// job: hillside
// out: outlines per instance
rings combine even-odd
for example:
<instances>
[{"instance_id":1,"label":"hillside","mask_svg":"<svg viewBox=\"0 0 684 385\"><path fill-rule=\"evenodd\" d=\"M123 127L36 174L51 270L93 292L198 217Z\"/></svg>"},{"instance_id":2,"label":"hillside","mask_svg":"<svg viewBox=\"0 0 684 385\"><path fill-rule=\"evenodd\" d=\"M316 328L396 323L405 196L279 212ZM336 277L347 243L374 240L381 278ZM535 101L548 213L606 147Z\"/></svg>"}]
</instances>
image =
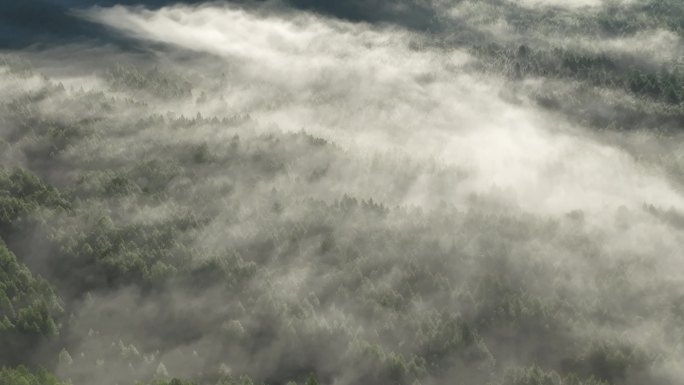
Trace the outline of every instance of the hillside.
<instances>
[{"instance_id":1,"label":"hillside","mask_svg":"<svg viewBox=\"0 0 684 385\"><path fill-rule=\"evenodd\" d=\"M82 2L50 1L51 20L75 19L100 31L86 39L69 29L50 42L40 28L0 53L0 384L147 385L345 385L349 384L580 385L684 385L684 279L681 250L684 243L684 2L656 0L610 1L588 0L383 1L332 3L293 0L161 4L106 1L92 8ZM0 29L0 42L12 39L9 27Z\"/></svg>"}]
</instances>

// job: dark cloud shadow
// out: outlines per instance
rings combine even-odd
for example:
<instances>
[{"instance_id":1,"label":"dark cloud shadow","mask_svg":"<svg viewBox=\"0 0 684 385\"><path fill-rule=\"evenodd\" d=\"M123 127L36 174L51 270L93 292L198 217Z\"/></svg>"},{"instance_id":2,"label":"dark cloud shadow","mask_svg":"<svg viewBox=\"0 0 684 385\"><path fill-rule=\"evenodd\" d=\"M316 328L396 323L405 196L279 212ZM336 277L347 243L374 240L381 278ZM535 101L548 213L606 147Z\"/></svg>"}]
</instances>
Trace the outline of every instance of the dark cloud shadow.
<instances>
[{"instance_id":1,"label":"dark cloud shadow","mask_svg":"<svg viewBox=\"0 0 684 385\"><path fill-rule=\"evenodd\" d=\"M155 8L175 4L197 4L210 2L198 0L173 1L165 0L32 0L19 2L9 1L0 3L0 49L14 49L31 46L38 47L46 47L56 43L69 43L86 41L115 44L128 48L136 45L133 41L105 27L74 15L73 10L99 6L105 7L114 5L141 6L148 8ZM416 30L434 30L438 28L436 10L426 5L410 0L391 1L377 0L326 1L322 0L286 0L282 3L297 9L305 10L350 21L361 22L395 24L405 28ZM246 6L259 6L271 1L259 0L231 0L230 3Z\"/></svg>"},{"instance_id":2,"label":"dark cloud shadow","mask_svg":"<svg viewBox=\"0 0 684 385\"><path fill-rule=\"evenodd\" d=\"M287 3L296 8L312 11L329 16L340 18L351 21L358 21L374 23L383 23L396 24L409 29L420 30L432 30L438 25L436 21L438 17L435 8L410 0L389 1L385 0L361 0L339 1L317 0L287 0Z\"/></svg>"}]
</instances>

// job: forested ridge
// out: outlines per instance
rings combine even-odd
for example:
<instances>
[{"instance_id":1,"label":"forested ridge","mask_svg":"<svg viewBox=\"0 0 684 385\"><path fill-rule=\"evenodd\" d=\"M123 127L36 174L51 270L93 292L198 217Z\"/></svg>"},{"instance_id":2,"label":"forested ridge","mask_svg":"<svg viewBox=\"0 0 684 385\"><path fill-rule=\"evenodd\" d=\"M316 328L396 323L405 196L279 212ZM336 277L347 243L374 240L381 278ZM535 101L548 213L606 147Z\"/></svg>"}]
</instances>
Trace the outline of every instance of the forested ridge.
<instances>
[{"instance_id":1,"label":"forested ridge","mask_svg":"<svg viewBox=\"0 0 684 385\"><path fill-rule=\"evenodd\" d=\"M684 383L684 277L681 272L684 219L684 162L681 131L684 124L684 3L677 1L587 1L582 6L489 0L362 5L352 2L340 9L312 2L214 3L196 6L90 8L75 14L141 41L137 50L87 43L2 52L0 66L0 385L48 384L215 385L299 384L672 385Z\"/></svg>"}]
</instances>

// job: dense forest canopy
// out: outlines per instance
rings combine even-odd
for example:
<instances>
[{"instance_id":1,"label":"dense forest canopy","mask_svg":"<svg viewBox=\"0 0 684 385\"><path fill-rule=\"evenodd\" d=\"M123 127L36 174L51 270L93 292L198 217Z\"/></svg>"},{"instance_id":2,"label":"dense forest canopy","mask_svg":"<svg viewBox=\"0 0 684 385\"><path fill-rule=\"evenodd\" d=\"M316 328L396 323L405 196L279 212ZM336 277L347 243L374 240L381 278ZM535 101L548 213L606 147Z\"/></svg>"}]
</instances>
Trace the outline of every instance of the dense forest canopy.
<instances>
[{"instance_id":1,"label":"dense forest canopy","mask_svg":"<svg viewBox=\"0 0 684 385\"><path fill-rule=\"evenodd\" d=\"M0 385L343 385L362 384L385 385L676 385L684 383L684 4L678 0L387 0L335 2L308 0L202 2L42 0L0 3Z\"/></svg>"}]
</instances>

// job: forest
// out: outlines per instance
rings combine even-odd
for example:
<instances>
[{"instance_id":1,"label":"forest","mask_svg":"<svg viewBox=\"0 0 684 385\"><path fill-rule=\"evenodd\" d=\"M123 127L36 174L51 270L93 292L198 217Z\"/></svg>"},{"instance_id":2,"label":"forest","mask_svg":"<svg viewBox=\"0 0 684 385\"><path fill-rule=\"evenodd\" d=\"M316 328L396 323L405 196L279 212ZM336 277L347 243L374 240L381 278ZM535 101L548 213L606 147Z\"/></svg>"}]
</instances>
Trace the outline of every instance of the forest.
<instances>
[{"instance_id":1,"label":"forest","mask_svg":"<svg viewBox=\"0 0 684 385\"><path fill-rule=\"evenodd\" d=\"M684 385L684 2L677 0L390 0L330 2L313 0L221 1L124 1L38 0L34 6L0 4L0 49L0 385ZM20 27L10 17L31 19Z\"/></svg>"}]
</instances>

